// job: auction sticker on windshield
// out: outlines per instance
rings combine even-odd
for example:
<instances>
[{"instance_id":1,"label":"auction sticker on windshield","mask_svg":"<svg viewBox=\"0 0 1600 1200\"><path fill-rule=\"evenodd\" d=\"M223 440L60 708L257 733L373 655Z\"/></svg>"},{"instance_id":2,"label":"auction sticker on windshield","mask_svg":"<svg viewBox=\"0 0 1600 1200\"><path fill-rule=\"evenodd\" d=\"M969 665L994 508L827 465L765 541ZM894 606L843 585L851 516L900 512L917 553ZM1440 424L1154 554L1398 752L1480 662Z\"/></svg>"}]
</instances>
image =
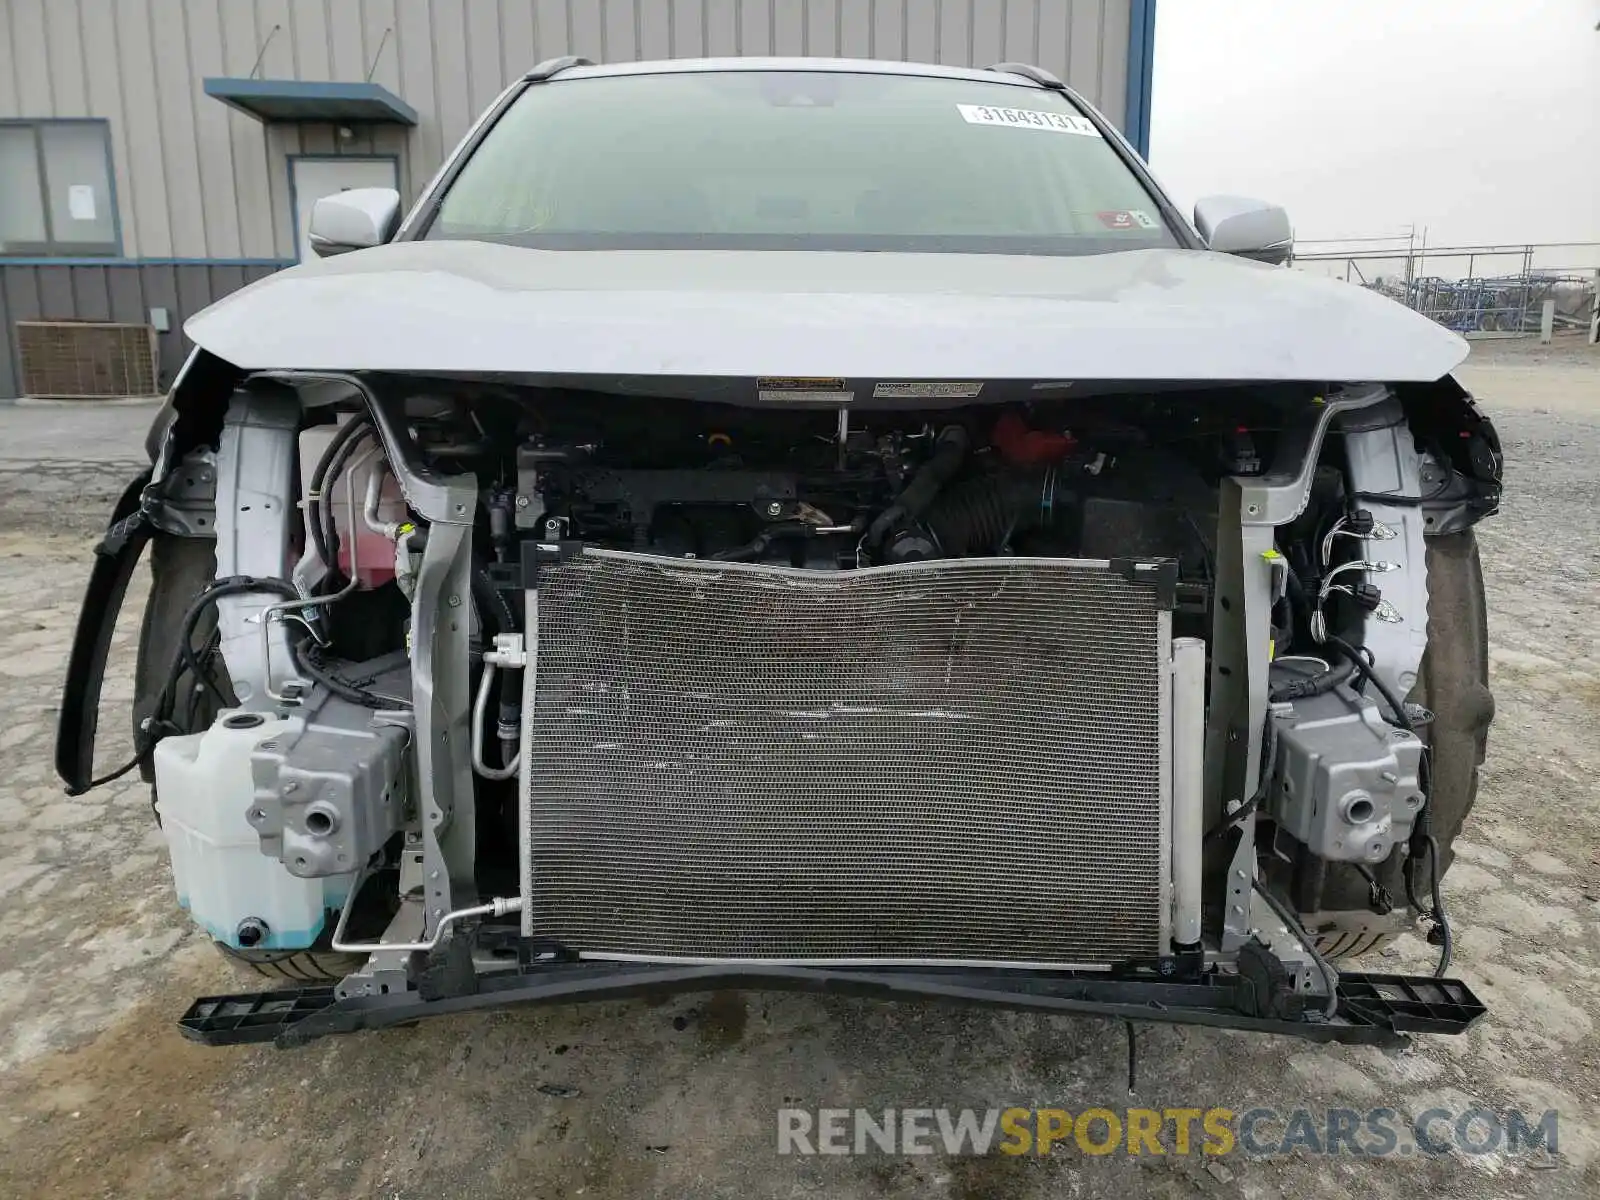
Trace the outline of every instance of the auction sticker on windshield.
<instances>
[{"instance_id":1,"label":"auction sticker on windshield","mask_svg":"<svg viewBox=\"0 0 1600 1200\"><path fill-rule=\"evenodd\" d=\"M979 105L958 104L957 108L965 121L970 124L1034 129L1095 137L1102 136L1094 124L1086 118L1068 113Z\"/></svg>"}]
</instances>

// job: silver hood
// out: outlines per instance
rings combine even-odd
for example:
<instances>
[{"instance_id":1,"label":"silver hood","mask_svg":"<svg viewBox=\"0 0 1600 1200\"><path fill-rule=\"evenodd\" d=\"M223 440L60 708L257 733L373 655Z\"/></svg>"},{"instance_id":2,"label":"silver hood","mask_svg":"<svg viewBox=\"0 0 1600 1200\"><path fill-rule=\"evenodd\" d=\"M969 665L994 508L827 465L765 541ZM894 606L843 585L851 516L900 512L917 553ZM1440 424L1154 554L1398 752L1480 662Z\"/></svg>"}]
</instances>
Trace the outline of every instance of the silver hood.
<instances>
[{"instance_id":1,"label":"silver hood","mask_svg":"<svg viewBox=\"0 0 1600 1200\"><path fill-rule=\"evenodd\" d=\"M1377 294L1342 282L1203 251L1153 249L1074 257L949 254L705 251L547 251L465 240L398 243L305 264L261 280L191 317L184 330L194 342L240 368L468 373L973 379L1410 382L1436 380L1465 358L1468 344L1451 332Z\"/></svg>"}]
</instances>

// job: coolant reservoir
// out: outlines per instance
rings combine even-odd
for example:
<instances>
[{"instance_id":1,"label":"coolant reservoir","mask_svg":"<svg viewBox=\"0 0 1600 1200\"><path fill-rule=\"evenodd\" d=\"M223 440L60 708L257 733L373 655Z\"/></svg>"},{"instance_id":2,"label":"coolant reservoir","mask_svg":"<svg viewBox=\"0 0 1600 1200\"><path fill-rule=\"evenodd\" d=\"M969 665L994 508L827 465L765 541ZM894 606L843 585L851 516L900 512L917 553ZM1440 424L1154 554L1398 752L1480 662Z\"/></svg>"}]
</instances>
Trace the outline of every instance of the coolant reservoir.
<instances>
[{"instance_id":1,"label":"coolant reservoir","mask_svg":"<svg viewBox=\"0 0 1600 1200\"><path fill-rule=\"evenodd\" d=\"M353 515L358 577L363 587L376 587L393 579L395 574L395 543L367 526L363 513L369 479L373 471L383 472L376 517L383 523L401 523L409 517L399 482L385 469L382 457L365 448L357 450L350 461L356 466L325 485L323 503L331 509L339 540L338 563L341 571L349 576L352 540L350 522ZM302 489L308 489L317 465L335 434L336 426L310 427L299 434ZM353 484L355 512L351 512L349 484Z\"/></svg>"},{"instance_id":2,"label":"coolant reservoir","mask_svg":"<svg viewBox=\"0 0 1600 1200\"><path fill-rule=\"evenodd\" d=\"M206 732L163 738L153 752L158 812L168 845L179 903L211 937L232 947L248 949L306 949L314 943L328 918L328 908L342 904L350 880L296 879L278 859L264 855L246 815L254 799L250 755L258 743L284 731L289 722L253 712L224 710Z\"/></svg>"}]
</instances>

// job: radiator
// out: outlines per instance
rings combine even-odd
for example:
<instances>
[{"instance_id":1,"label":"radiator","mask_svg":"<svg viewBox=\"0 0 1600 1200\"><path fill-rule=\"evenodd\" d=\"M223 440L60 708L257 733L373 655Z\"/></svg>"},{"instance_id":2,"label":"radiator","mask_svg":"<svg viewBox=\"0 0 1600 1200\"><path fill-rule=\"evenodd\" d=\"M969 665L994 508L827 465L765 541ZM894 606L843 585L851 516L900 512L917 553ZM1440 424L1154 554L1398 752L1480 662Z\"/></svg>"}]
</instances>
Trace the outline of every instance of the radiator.
<instances>
[{"instance_id":1,"label":"radiator","mask_svg":"<svg viewBox=\"0 0 1600 1200\"><path fill-rule=\"evenodd\" d=\"M1099 965L1167 953L1169 928L1170 619L1155 590L1099 561L1023 558L950 560L831 572L587 550L542 570L527 598L529 641L521 841L524 934L594 957L849 963Z\"/></svg>"}]
</instances>

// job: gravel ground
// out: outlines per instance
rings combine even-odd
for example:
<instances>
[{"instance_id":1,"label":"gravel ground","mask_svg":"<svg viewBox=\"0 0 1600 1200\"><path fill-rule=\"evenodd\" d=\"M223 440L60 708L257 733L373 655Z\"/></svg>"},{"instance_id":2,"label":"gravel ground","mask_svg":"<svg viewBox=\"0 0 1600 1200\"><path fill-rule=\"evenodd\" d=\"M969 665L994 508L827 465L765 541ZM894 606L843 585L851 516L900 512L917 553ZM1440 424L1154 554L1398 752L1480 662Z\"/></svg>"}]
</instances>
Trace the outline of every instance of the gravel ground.
<instances>
[{"instance_id":1,"label":"gravel ground","mask_svg":"<svg viewBox=\"0 0 1600 1200\"><path fill-rule=\"evenodd\" d=\"M1490 590L1494 686L1500 704L1483 794L1445 888L1458 932L1458 968L1492 1007L1469 1036L1421 1040L1400 1054L1156 1026L1141 1034L1140 1094L1126 1096L1121 1028L1093 1021L805 996L728 993L457 1018L315 1044L301 1051L199 1049L179 1039L171 1023L193 995L249 987L212 953L175 908L145 790L122 784L69 800L54 781L49 758L58 684L92 538L138 451L150 410L0 409L0 691L11 719L0 729L0 1142L0 1197L630 1196L1163 1197L1591 1197L1600 1193L1600 1037L1600 860L1600 740L1600 636L1593 625L1600 520L1600 357L1582 348L1483 347L1463 374L1496 416L1507 446L1509 489L1504 513L1481 528ZM1067 1144L1048 1157L780 1158L775 1151L779 1107L1035 1106L1330 1108L1560 1110L1558 1154L1359 1157L1086 1157ZM108 713L127 701L134 626L130 612L117 636ZM1425 970L1433 952L1408 938L1383 968Z\"/></svg>"}]
</instances>

